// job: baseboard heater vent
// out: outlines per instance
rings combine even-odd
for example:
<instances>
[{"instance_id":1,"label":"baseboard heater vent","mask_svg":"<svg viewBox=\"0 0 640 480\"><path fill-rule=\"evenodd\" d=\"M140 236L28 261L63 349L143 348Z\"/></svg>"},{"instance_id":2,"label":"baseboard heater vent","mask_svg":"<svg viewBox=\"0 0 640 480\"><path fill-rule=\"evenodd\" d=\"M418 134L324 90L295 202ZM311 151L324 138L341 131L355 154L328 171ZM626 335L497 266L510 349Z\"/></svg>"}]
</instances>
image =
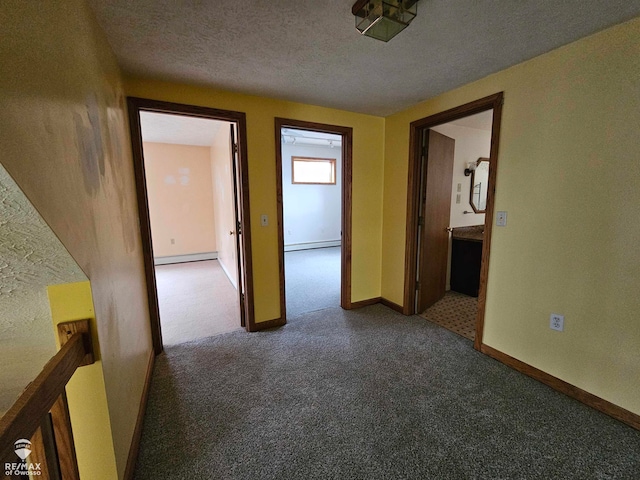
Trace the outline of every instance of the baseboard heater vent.
<instances>
[{"instance_id":1,"label":"baseboard heater vent","mask_svg":"<svg viewBox=\"0 0 640 480\"><path fill-rule=\"evenodd\" d=\"M341 240L332 241L310 242L293 244L285 245L284 248L285 252L291 251L312 249L332 247L336 247L341 245Z\"/></svg>"},{"instance_id":2,"label":"baseboard heater vent","mask_svg":"<svg viewBox=\"0 0 640 480\"><path fill-rule=\"evenodd\" d=\"M182 255L170 256L154 257L154 265L161 265L190 262L208 260L214 260L218 258L218 252L203 252L205 253L188 254Z\"/></svg>"}]
</instances>

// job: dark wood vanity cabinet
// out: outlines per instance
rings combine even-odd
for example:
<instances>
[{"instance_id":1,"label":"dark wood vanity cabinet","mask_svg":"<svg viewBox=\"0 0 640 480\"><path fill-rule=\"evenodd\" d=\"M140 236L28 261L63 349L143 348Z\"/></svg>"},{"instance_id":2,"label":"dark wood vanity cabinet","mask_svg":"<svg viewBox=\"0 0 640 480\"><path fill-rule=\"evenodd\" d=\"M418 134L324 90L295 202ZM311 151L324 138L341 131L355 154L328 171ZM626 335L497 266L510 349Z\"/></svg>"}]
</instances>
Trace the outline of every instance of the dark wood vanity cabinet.
<instances>
[{"instance_id":1,"label":"dark wood vanity cabinet","mask_svg":"<svg viewBox=\"0 0 640 480\"><path fill-rule=\"evenodd\" d=\"M451 290L471 296L477 297L479 289L482 248L483 243L481 239L466 238L456 238L455 229L452 239L451 274L450 279Z\"/></svg>"}]
</instances>

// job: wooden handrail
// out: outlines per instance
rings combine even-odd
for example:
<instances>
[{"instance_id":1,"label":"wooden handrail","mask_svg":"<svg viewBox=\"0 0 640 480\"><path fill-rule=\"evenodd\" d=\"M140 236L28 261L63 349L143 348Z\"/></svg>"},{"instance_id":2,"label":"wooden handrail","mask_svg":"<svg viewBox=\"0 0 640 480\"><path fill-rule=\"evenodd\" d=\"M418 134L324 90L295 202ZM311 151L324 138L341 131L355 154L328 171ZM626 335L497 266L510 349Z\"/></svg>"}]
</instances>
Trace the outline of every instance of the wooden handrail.
<instances>
[{"instance_id":1,"label":"wooden handrail","mask_svg":"<svg viewBox=\"0 0 640 480\"><path fill-rule=\"evenodd\" d=\"M13 405L0 420L0 459L4 459L14 451L14 441L23 438L30 438L40 425L43 417L47 415L60 396L64 391L66 385L88 352L82 333L74 333L50 361L45 366L40 374L31 382Z\"/></svg>"}]
</instances>

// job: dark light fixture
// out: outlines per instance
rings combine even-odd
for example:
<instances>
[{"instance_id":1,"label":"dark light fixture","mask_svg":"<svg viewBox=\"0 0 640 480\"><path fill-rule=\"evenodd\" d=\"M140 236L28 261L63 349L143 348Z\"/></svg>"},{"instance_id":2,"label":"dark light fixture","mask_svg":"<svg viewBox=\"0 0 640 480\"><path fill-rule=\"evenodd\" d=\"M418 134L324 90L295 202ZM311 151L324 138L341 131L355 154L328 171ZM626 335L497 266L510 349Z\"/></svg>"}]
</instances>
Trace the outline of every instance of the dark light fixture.
<instances>
[{"instance_id":1,"label":"dark light fixture","mask_svg":"<svg viewBox=\"0 0 640 480\"><path fill-rule=\"evenodd\" d=\"M467 165L467 166L464 171L464 175L466 176L470 176L475 170L477 166L476 162L469 162Z\"/></svg>"},{"instance_id":2,"label":"dark light fixture","mask_svg":"<svg viewBox=\"0 0 640 480\"><path fill-rule=\"evenodd\" d=\"M360 33L386 42L405 29L415 17L417 13L417 0L359 0L352 6L352 12L355 17L356 27Z\"/></svg>"}]
</instances>

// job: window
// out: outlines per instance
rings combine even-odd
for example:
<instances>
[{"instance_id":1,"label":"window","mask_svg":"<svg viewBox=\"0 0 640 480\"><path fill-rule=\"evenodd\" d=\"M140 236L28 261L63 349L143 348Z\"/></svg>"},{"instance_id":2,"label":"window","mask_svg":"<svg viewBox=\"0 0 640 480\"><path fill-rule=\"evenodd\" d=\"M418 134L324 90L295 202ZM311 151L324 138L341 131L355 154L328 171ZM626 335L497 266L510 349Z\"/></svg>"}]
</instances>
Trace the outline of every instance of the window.
<instances>
[{"instance_id":1,"label":"window","mask_svg":"<svg viewBox=\"0 0 640 480\"><path fill-rule=\"evenodd\" d=\"M320 158L292 157L292 184L336 184L336 159Z\"/></svg>"}]
</instances>

